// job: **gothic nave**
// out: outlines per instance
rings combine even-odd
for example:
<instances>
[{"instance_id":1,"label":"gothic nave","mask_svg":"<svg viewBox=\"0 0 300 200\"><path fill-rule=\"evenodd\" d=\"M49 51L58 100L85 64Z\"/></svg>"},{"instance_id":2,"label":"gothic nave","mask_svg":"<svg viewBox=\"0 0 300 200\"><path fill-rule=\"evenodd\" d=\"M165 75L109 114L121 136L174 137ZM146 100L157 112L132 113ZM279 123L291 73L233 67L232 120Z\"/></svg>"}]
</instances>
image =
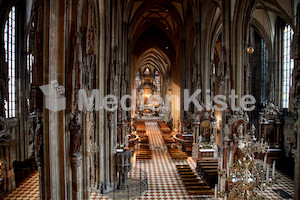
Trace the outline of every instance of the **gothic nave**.
<instances>
[{"instance_id":1,"label":"gothic nave","mask_svg":"<svg viewBox=\"0 0 300 200\"><path fill-rule=\"evenodd\" d=\"M300 75L299 60L300 0L9 0L0 0L0 174L0 198L5 200L24 199L59 200L118 199L162 199L226 199L230 200L293 199L300 200L300 161L299 157L300 133Z\"/></svg>"}]
</instances>

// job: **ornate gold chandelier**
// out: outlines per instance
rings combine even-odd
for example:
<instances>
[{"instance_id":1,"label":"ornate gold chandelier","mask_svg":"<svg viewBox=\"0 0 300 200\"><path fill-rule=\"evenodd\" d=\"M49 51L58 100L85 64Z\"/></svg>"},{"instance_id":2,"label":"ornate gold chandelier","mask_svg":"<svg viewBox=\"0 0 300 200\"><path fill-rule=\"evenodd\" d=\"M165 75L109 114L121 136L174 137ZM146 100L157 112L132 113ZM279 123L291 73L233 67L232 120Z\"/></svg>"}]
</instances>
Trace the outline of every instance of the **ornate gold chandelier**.
<instances>
[{"instance_id":1,"label":"ornate gold chandelier","mask_svg":"<svg viewBox=\"0 0 300 200\"><path fill-rule=\"evenodd\" d=\"M228 182L228 188L229 190L228 199L235 200L250 200L254 199L257 200L264 199L263 194L266 188L272 186L275 182L275 161L273 164L272 175L271 177L269 165L264 164L263 167L259 162L254 159L256 153L267 153L267 143L263 141L263 138L259 143L254 136L255 135L246 134L245 138L235 138L235 141L238 142L238 148L242 151L243 157L239 159L237 159L231 167L228 166L226 172L225 170L220 172L222 177ZM264 161L266 162L266 156Z\"/></svg>"}]
</instances>

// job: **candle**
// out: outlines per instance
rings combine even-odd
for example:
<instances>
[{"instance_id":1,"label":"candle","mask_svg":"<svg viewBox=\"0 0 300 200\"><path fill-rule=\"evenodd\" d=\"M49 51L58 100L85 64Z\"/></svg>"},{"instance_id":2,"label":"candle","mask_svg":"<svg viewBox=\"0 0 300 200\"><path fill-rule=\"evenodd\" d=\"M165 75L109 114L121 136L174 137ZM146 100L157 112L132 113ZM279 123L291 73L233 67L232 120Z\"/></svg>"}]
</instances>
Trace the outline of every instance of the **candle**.
<instances>
[{"instance_id":1,"label":"candle","mask_svg":"<svg viewBox=\"0 0 300 200\"><path fill-rule=\"evenodd\" d=\"M274 159L273 163L272 172L272 177L274 181L275 179L275 165L276 161Z\"/></svg>"},{"instance_id":2,"label":"candle","mask_svg":"<svg viewBox=\"0 0 300 200\"><path fill-rule=\"evenodd\" d=\"M265 170L266 166L267 154L265 154L264 161L263 169Z\"/></svg>"},{"instance_id":3,"label":"candle","mask_svg":"<svg viewBox=\"0 0 300 200\"><path fill-rule=\"evenodd\" d=\"M223 179L221 177L220 182L220 191L223 191Z\"/></svg>"},{"instance_id":4,"label":"candle","mask_svg":"<svg viewBox=\"0 0 300 200\"><path fill-rule=\"evenodd\" d=\"M268 184L269 182L269 167L268 165L267 169L266 180Z\"/></svg>"},{"instance_id":5,"label":"candle","mask_svg":"<svg viewBox=\"0 0 300 200\"><path fill-rule=\"evenodd\" d=\"M220 168L222 171L223 167L223 158L221 158L221 168Z\"/></svg>"},{"instance_id":6,"label":"candle","mask_svg":"<svg viewBox=\"0 0 300 200\"><path fill-rule=\"evenodd\" d=\"M215 184L215 199L217 199L217 184Z\"/></svg>"}]
</instances>

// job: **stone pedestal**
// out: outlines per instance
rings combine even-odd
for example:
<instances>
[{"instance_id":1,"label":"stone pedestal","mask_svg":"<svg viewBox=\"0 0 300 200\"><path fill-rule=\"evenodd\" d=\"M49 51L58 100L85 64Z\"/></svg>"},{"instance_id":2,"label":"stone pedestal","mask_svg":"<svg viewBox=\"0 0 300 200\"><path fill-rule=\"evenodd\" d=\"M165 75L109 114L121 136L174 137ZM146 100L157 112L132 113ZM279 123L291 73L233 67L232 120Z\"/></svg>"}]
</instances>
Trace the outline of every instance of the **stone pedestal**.
<instances>
[{"instance_id":1,"label":"stone pedestal","mask_svg":"<svg viewBox=\"0 0 300 200\"><path fill-rule=\"evenodd\" d=\"M119 190L123 190L127 189L128 185L128 173L131 169L132 165L131 163L132 153L131 151L122 151L124 152L117 153L117 172L119 172L119 179L118 188Z\"/></svg>"},{"instance_id":2,"label":"stone pedestal","mask_svg":"<svg viewBox=\"0 0 300 200\"><path fill-rule=\"evenodd\" d=\"M82 191L82 157L79 153L78 155L74 156L71 157L72 171L72 199L75 200L79 200L83 198L81 197Z\"/></svg>"}]
</instances>

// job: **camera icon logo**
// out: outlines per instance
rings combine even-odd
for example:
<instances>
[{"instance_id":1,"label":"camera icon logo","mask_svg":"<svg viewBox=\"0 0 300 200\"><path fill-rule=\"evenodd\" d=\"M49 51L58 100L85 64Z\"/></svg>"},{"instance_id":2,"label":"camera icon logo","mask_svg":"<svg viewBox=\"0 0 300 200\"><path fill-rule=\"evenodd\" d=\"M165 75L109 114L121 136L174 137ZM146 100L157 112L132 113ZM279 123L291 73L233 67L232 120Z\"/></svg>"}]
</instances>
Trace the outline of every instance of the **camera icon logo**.
<instances>
[{"instance_id":1,"label":"camera icon logo","mask_svg":"<svg viewBox=\"0 0 300 200\"><path fill-rule=\"evenodd\" d=\"M65 97L61 95L65 92L65 88L64 87L59 85L57 80L54 80L49 83L51 84L40 86L40 88L45 96L45 107L50 110L54 112L56 112L61 111L66 109L66 97Z\"/></svg>"}]
</instances>

